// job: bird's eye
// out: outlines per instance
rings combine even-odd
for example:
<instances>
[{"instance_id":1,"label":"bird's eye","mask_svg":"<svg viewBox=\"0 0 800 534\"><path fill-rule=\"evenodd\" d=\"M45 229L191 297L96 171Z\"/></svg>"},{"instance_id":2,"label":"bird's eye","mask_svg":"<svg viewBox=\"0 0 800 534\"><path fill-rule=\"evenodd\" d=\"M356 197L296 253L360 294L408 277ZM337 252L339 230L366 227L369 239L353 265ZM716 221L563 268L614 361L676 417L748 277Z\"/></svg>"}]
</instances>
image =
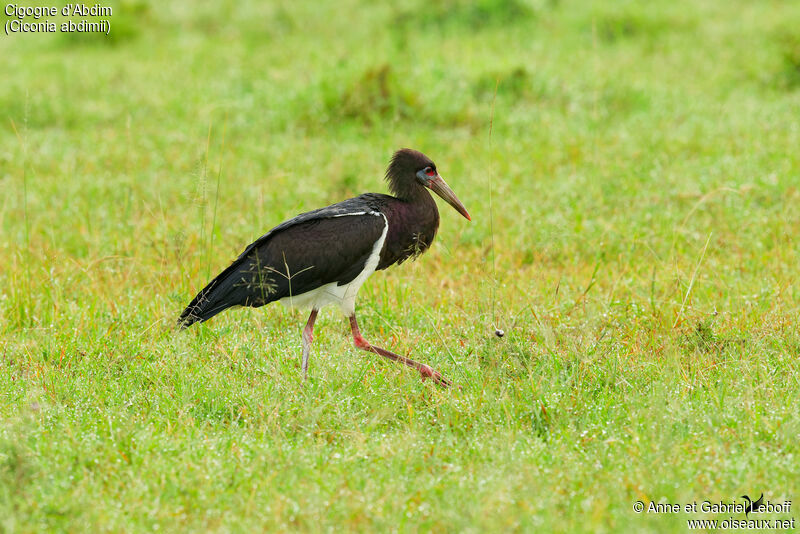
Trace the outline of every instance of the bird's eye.
<instances>
[{"instance_id":1,"label":"bird's eye","mask_svg":"<svg viewBox=\"0 0 800 534\"><path fill-rule=\"evenodd\" d=\"M435 171L432 167L428 167L424 169L424 171L426 175L431 177L435 176L436 172Z\"/></svg>"}]
</instances>

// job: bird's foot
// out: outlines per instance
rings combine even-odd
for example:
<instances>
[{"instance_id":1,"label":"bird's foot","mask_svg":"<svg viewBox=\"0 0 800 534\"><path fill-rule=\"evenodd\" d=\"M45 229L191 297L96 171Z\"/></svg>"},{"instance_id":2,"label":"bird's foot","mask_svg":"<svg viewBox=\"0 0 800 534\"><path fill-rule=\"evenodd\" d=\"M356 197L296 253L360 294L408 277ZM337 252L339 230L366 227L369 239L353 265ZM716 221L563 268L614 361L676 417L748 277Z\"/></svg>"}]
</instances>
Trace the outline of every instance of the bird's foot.
<instances>
[{"instance_id":1,"label":"bird's foot","mask_svg":"<svg viewBox=\"0 0 800 534\"><path fill-rule=\"evenodd\" d=\"M394 353L385 349L370 344L365 350L375 353L392 360L402 363L419 371L423 381L429 377L438 385L447 388L452 384L438 372L428 365L417 362L411 359Z\"/></svg>"},{"instance_id":2,"label":"bird's foot","mask_svg":"<svg viewBox=\"0 0 800 534\"><path fill-rule=\"evenodd\" d=\"M423 380L430 377L437 385L447 388L452 384L439 373L426 364L422 364L411 359L397 354L377 346L370 344L361 334L356 321L355 315L351 315L350 320L354 343L357 348L374 353L391 360L402 363L419 371Z\"/></svg>"},{"instance_id":3,"label":"bird's foot","mask_svg":"<svg viewBox=\"0 0 800 534\"><path fill-rule=\"evenodd\" d=\"M431 378L434 382L443 387L448 388L453 385L439 373L426 364L419 364L418 369L424 382L427 378Z\"/></svg>"}]
</instances>

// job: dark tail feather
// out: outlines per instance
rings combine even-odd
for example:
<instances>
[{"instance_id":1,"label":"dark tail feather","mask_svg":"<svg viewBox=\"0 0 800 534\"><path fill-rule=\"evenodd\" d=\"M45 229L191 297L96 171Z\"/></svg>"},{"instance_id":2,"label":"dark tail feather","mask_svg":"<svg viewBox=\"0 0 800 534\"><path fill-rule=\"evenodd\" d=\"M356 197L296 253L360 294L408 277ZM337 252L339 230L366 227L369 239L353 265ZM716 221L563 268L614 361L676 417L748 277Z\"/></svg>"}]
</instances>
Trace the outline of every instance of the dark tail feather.
<instances>
[{"instance_id":1,"label":"dark tail feather","mask_svg":"<svg viewBox=\"0 0 800 534\"><path fill-rule=\"evenodd\" d=\"M202 290L198 293L178 318L178 325L182 330L197 322L203 322L209 319L228 308L241 305L257 306L253 298L252 292L244 282L241 261L236 261L214 279Z\"/></svg>"},{"instance_id":2,"label":"dark tail feather","mask_svg":"<svg viewBox=\"0 0 800 534\"><path fill-rule=\"evenodd\" d=\"M183 311L178 319L178 325L182 330L197 322L204 322L225 309L230 306L223 306L215 301L219 299L214 299L217 279L208 284L208 286L198 293L190 303Z\"/></svg>"}]
</instances>

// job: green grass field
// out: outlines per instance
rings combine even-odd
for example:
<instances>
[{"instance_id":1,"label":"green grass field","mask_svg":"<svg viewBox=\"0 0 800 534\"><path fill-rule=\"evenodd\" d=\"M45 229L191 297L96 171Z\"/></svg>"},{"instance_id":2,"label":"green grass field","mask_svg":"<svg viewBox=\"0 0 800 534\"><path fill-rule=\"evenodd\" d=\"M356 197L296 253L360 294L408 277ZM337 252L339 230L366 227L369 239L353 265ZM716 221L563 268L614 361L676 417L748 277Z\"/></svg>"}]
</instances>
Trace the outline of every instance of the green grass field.
<instances>
[{"instance_id":1,"label":"green grass field","mask_svg":"<svg viewBox=\"0 0 800 534\"><path fill-rule=\"evenodd\" d=\"M800 333L800 239L800 3L787 0L719 0L604 3L573 0L444 0L379 5L347 0L340 2L113 3L111 36L59 33L0 36L0 532L135 532L382 531L491 532L687 532L687 519L745 519L744 513L634 513L636 503L742 502L742 494L778 503L800 499ZM462 389L441 390L409 370L353 348L346 320L332 307L317 322L308 384L302 384L300 332L307 317L279 306L231 310L186 333L174 330L175 318L200 288L259 235L292 215L368 191L386 192L382 177L392 151L406 145L430 154L474 218L470 224L444 203L437 242L420 260L374 274L361 290L357 304L363 332L375 343L435 366ZM759 519L791 519L799 514L791 512L754 514Z\"/></svg>"}]
</instances>

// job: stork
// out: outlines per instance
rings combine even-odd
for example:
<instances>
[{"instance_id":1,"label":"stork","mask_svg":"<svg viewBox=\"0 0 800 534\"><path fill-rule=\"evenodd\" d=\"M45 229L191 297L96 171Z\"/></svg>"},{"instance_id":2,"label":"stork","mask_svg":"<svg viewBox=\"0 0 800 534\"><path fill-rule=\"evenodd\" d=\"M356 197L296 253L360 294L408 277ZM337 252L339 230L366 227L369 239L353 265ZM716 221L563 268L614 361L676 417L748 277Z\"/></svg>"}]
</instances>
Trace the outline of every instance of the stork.
<instances>
[{"instance_id":1,"label":"stork","mask_svg":"<svg viewBox=\"0 0 800 534\"><path fill-rule=\"evenodd\" d=\"M439 215L436 204L428 190L432 190L467 219L472 220L465 207L440 175L434 162L421 152L405 148L394 153L385 175L392 195L369 193L299 215L280 224L246 247L239 257L200 291L180 315L178 322L182 328L204 321L233 306L259 307L277 300L289 308L310 308L310 315L302 333L302 368L304 380L307 376L314 324L319 310L329 304L336 304L349 320L355 346L418 370L423 379L430 378L443 387L449 387L451 383L431 367L369 343L361 334L355 315L355 301L358 290L371 274L419 255L430 247L438 229Z\"/></svg>"}]
</instances>

